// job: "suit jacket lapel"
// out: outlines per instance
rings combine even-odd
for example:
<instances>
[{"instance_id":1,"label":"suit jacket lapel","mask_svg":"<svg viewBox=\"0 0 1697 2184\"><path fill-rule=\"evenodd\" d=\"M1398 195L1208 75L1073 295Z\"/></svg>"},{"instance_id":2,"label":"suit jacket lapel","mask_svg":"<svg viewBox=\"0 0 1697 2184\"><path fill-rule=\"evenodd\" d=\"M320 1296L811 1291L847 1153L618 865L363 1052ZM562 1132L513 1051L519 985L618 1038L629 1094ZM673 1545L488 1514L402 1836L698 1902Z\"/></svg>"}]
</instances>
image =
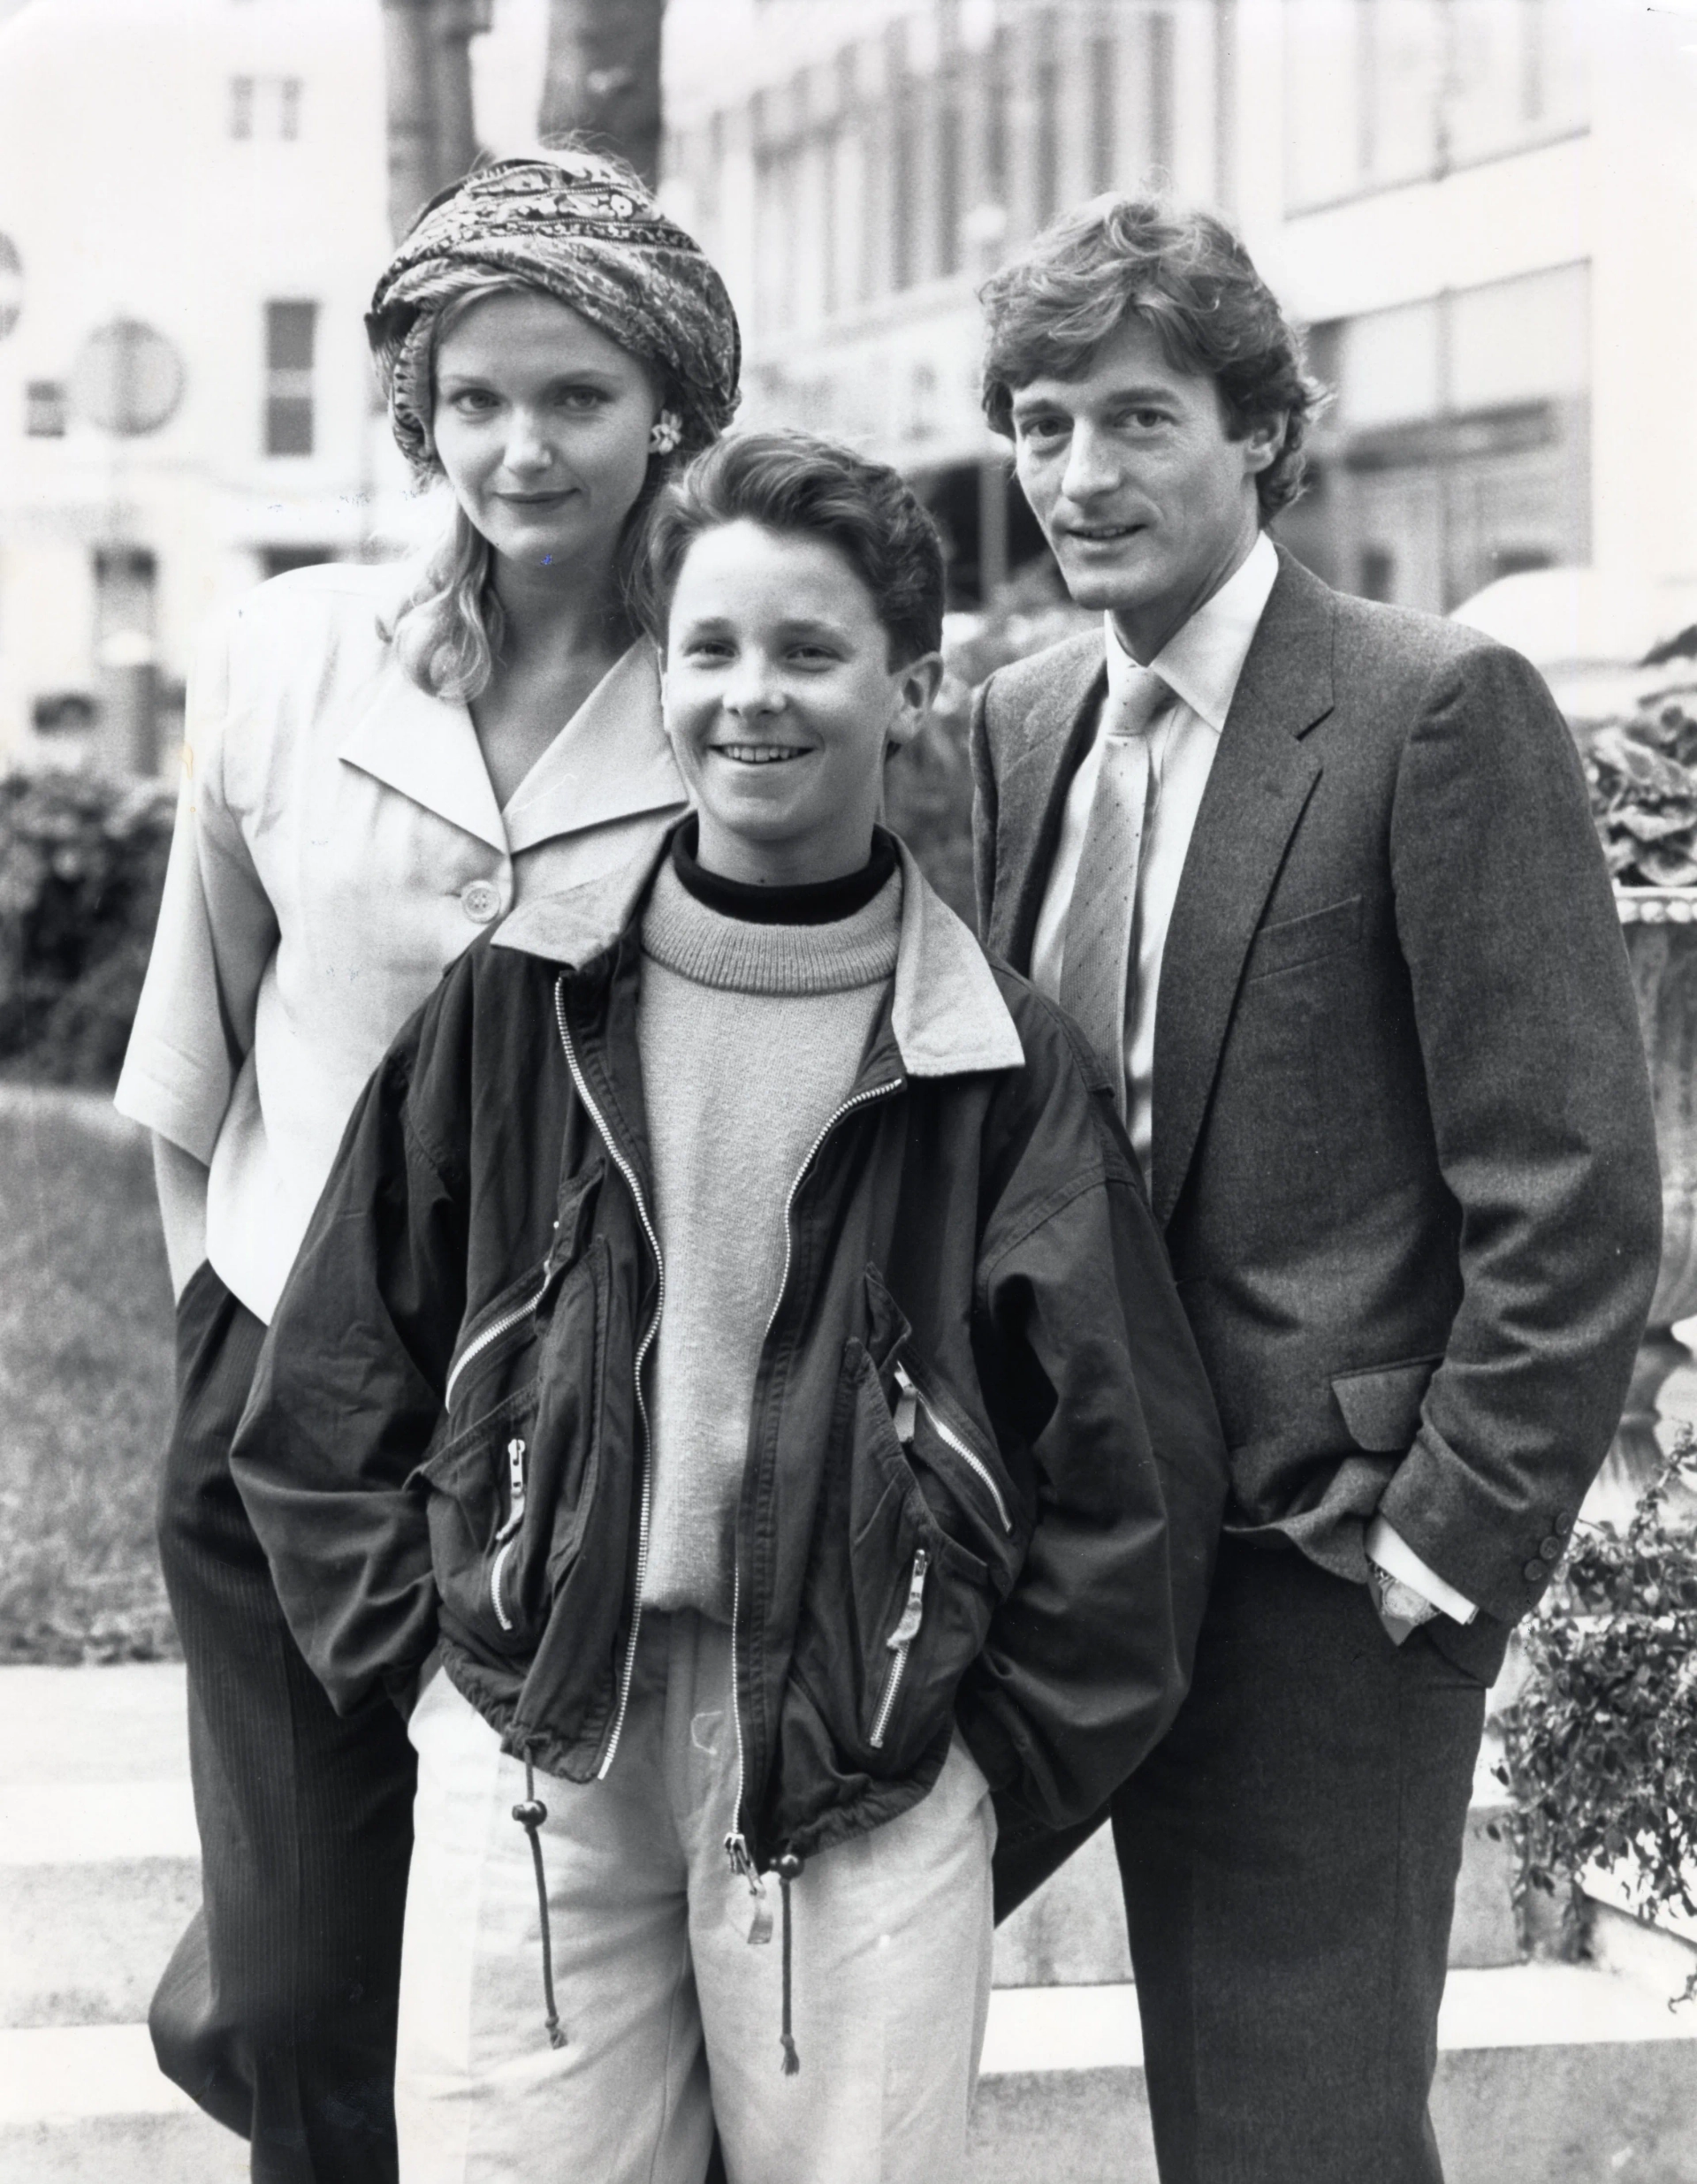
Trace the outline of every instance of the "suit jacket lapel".
<instances>
[{"instance_id":1,"label":"suit jacket lapel","mask_svg":"<svg viewBox=\"0 0 1697 2184\"><path fill-rule=\"evenodd\" d=\"M1320 761L1300 739L1332 709L1333 602L1327 588L1281 550L1281 569L1246 659L1206 787L1183 871L1163 956L1157 1006L1153 1092L1153 1198L1158 1220L1169 1221L1188 1172L1217 1069L1244 960L1290 839L1320 771Z\"/></svg>"},{"instance_id":2,"label":"suit jacket lapel","mask_svg":"<svg viewBox=\"0 0 1697 2184\"><path fill-rule=\"evenodd\" d=\"M1092 734L1106 683L1105 655L1100 634L1091 633L1060 656L1048 686L1022 719L1010 722L1004 756L997 772L996 892L987 940L1016 970L1027 973L1033 938L1058 841L1069 788Z\"/></svg>"}]
</instances>

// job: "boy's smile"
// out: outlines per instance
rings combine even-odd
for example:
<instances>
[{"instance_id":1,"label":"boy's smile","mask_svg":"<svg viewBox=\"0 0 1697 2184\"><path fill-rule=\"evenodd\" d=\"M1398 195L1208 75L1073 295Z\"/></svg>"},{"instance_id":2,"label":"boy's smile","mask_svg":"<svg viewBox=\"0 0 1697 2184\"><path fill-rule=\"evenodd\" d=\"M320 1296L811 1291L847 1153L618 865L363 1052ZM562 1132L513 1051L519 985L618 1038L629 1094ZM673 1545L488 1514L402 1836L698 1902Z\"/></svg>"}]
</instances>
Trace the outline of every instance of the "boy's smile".
<instances>
[{"instance_id":1,"label":"boy's smile","mask_svg":"<svg viewBox=\"0 0 1697 2184\"><path fill-rule=\"evenodd\" d=\"M705 869L752 884L785 885L843 877L865 864L882 796L883 765L889 750L917 734L941 676L937 655L893 667L890 637L865 585L837 547L816 536L776 533L745 519L704 532L688 548L671 597L664 689L666 721L677 761L700 813L699 857Z\"/></svg>"}]
</instances>

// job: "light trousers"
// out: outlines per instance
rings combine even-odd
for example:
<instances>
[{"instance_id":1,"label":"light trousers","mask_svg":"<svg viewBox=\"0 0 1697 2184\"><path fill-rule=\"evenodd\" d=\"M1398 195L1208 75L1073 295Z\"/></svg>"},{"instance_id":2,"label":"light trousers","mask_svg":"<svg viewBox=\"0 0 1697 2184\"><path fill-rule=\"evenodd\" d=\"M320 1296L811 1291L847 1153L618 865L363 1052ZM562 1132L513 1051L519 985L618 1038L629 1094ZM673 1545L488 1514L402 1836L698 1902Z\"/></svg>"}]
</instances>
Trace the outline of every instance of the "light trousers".
<instances>
[{"instance_id":1,"label":"light trousers","mask_svg":"<svg viewBox=\"0 0 1697 2184\"><path fill-rule=\"evenodd\" d=\"M530 1844L512 1810L525 1796L524 1769L441 1672L430 1680L411 1720L420 1769L403 1951L396 2097L402 2184L702 2184L716 2121L731 2184L956 2184L965 2177L967 2122L990 1997L993 1815L983 1775L958 1739L932 1793L893 1823L811 1858L791 1888L793 2027L800 2072L781 2066L782 1930L777 1878L765 1878L771 1939L750 1942L757 1901L726 1859L737 1783L728 1632L690 1614L644 1615L625 1724L609 1777L585 1785L536 1776L561 2047L544 2030L540 1913Z\"/></svg>"}]
</instances>

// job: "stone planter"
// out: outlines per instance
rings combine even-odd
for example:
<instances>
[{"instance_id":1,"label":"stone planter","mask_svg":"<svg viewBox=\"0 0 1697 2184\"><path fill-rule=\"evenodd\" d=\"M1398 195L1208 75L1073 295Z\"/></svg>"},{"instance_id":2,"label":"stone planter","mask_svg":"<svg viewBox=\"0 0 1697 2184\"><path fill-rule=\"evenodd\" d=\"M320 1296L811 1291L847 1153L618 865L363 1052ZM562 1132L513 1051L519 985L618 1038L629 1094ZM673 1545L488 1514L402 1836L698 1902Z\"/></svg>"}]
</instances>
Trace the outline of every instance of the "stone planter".
<instances>
[{"instance_id":1,"label":"stone planter","mask_svg":"<svg viewBox=\"0 0 1697 2184\"><path fill-rule=\"evenodd\" d=\"M1662 1460L1656 1434L1659 1394L1672 1371L1691 1360L1691 1352L1672 1333L1673 1323L1697 1313L1697 887L1622 887L1616 890L1649 1069L1663 1190L1663 1235L1660 1270L1644 1340L1640 1349L1617 1437L1587 1503L1587 1516L1623 1526Z\"/></svg>"}]
</instances>

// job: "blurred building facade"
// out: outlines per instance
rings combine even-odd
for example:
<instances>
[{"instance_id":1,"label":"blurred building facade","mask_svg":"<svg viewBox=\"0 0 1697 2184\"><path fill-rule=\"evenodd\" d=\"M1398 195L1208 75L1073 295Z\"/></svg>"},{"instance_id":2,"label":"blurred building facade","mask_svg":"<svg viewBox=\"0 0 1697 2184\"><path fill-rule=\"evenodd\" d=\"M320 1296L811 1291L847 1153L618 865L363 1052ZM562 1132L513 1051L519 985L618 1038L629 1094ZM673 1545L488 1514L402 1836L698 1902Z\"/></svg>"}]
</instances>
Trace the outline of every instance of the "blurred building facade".
<instances>
[{"instance_id":1,"label":"blurred building facade","mask_svg":"<svg viewBox=\"0 0 1697 2184\"><path fill-rule=\"evenodd\" d=\"M88 700L98 705L103 757L147 771L169 736L170 689L180 686L197 623L222 596L285 567L360 550L371 483L370 378L360 323L372 270L385 247L381 23L377 11L336 0L48 0L15 15L0 42L0 225L19 261L18 323L0 346L0 747L61 739ZM148 678L165 686L164 722L148 720Z\"/></svg>"},{"instance_id":2,"label":"blurred building facade","mask_svg":"<svg viewBox=\"0 0 1697 2184\"><path fill-rule=\"evenodd\" d=\"M435 519L412 499L376 396L361 318L388 251L383 0L33 0L0 14L0 758L83 757L139 771L168 762L196 631L209 611L268 575L317 560L392 552ZM546 34L546 0L500 0L498 34L475 40L480 141L501 150L533 139Z\"/></svg>"},{"instance_id":3,"label":"blurred building facade","mask_svg":"<svg viewBox=\"0 0 1697 2184\"><path fill-rule=\"evenodd\" d=\"M1609 0L668 0L666 51L666 194L727 272L749 336L745 421L788 421L849 436L918 477L950 534L956 599L970 605L1042 549L977 405L978 282L1064 205L1153 176L1235 219L1339 393L1315 440L1314 484L1282 535L1335 582L1440 610L1509 569L1592 562L1617 575L1697 576L1697 424L1686 360L1697 352L1697 41L1693 14ZM412 500L374 400L361 320L386 251L383 0L0 0L0 757L95 746L109 762L140 765L174 740L151 695L178 692L204 613L264 575L308 559L392 552L436 520ZM498 155L532 144L546 68L548 0L483 0L493 28L472 42L478 141Z\"/></svg>"},{"instance_id":4,"label":"blurred building facade","mask_svg":"<svg viewBox=\"0 0 1697 2184\"><path fill-rule=\"evenodd\" d=\"M732 279L749 336L747 420L781 420L849 436L920 477L952 536L957 594L974 600L1036 546L978 407L976 285L999 260L1070 202L1153 179L1231 217L1289 308L1310 327L1313 363L1337 396L1316 439L1313 491L1282 522L1286 539L1333 582L1376 597L1443 612L1500 574L1569 563L1666 576L1697 574L1697 425L1681 387L1697 331L1697 27L1690 15L1594 0L864 0L853 11L812 0L674 0L667 94L673 196Z\"/></svg>"}]
</instances>

